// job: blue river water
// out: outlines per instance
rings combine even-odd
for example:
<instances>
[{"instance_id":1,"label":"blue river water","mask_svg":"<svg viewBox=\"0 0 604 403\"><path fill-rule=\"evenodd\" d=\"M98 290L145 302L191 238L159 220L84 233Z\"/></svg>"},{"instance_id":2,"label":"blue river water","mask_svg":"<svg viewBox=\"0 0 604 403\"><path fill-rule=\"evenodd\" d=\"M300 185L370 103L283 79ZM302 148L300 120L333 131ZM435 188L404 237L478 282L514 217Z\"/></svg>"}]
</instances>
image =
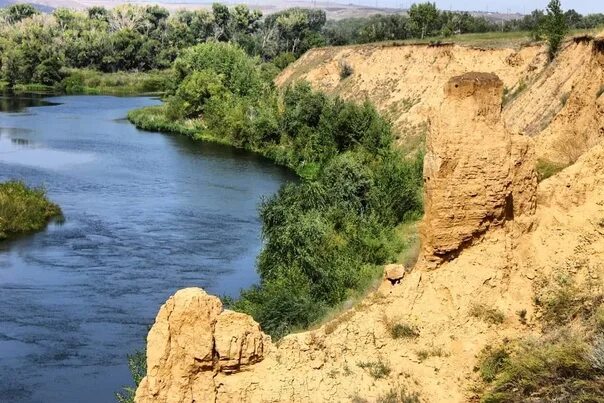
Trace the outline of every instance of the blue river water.
<instances>
[{"instance_id":1,"label":"blue river water","mask_svg":"<svg viewBox=\"0 0 604 403\"><path fill-rule=\"evenodd\" d=\"M126 356L143 346L146 333L162 303L178 289L189 286L199 286L214 294L236 296L240 290L258 281L253 264L261 246L258 206L263 196L272 195L285 182L295 180L291 173L257 156L227 147L193 142L183 137L139 131L125 119L128 110L159 103L156 99L142 97L69 96L45 98L0 98L0 180L21 179L29 185L45 187L50 198L62 207L65 217L64 223L51 223L45 231L0 243L0 402L112 402L115 392L130 381Z\"/></svg>"}]
</instances>

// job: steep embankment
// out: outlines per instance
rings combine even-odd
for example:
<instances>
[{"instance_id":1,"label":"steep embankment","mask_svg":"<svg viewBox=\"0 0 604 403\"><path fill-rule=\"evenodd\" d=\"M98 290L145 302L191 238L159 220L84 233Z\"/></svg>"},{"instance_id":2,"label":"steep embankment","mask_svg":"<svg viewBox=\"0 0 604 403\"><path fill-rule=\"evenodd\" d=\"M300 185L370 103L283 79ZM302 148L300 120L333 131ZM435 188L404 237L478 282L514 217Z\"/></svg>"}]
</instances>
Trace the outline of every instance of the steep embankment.
<instances>
[{"instance_id":1,"label":"steep embankment","mask_svg":"<svg viewBox=\"0 0 604 403\"><path fill-rule=\"evenodd\" d=\"M391 117L399 133L401 146L412 150L423 137L430 121L436 117L444 84L450 77L470 71L492 72L498 75L504 84L504 100L503 121L509 130L537 138L537 158L568 164L576 161L578 157L604 137L604 39L600 37L580 36L567 41L553 64L547 63L546 48L538 45L518 48L483 49L456 45L444 46L392 46L368 45L319 49L312 50L284 71L276 80L280 86L302 79L329 93L356 100L370 99L383 112ZM354 73L345 79L340 77L340 63L349 63Z\"/></svg>"},{"instance_id":2,"label":"steep embankment","mask_svg":"<svg viewBox=\"0 0 604 403\"><path fill-rule=\"evenodd\" d=\"M604 38L583 36L566 42L560 54L553 63L549 64L533 81L528 81L522 86L526 88L504 108L504 118L507 125L511 130L537 137L537 148L539 157L567 164L573 163L585 152L604 138L604 57Z\"/></svg>"},{"instance_id":3,"label":"steep embankment","mask_svg":"<svg viewBox=\"0 0 604 403\"><path fill-rule=\"evenodd\" d=\"M568 42L558 62L546 66L540 48L486 51L463 48L372 48L354 53L352 48L313 51L280 78L280 83L305 76L322 88L351 98L368 96L384 110L412 96L421 97L396 122L429 120L424 171L426 214L421 225L422 256L412 271L399 266L387 266L383 283L361 303L317 329L287 336L278 343L271 342L248 316L223 311L219 301L198 289L181 290L162 307L148 339L148 372L137 392L137 402L344 401L403 401L450 402L477 401L485 387L508 362L507 352L491 367L492 377L476 368L487 350L496 346L562 329L577 331L578 361L567 361L556 348L522 368L525 384L510 384L517 402L536 392L535 399L548 399L539 393L540 381L550 386L576 375L572 368L583 368L583 375L601 386L604 370L589 362L596 326L584 327L604 295L604 163L604 145L591 146L575 164L537 186L536 165L536 144L548 144L537 135L536 141L524 134L541 134L544 139L569 129L573 121L598 134L599 115L588 118L600 101L579 91L589 87L589 68L597 86L601 71L598 40ZM345 52L355 68L355 76L339 82L337 52ZM529 133L525 129L546 116L556 110L549 132ZM563 107L551 109L561 83L570 81L571 94ZM520 89L503 109L504 87ZM487 72L447 77L476 66ZM567 394L582 383L570 381L559 390ZM305 70L302 66L313 58L320 61ZM531 106L541 118L522 112ZM549 97L549 102L539 100L539 94ZM569 67L581 55L583 61Z\"/></svg>"},{"instance_id":4,"label":"steep embankment","mask_svg":"<svg viewBox=\"0 0 604 403\"><path fill-rule=\"evenodd\" d=\"M412 148L425 137L426 125L435 114L442 99L442 89L449 78L470 71L479 71L495 73L501 78L507 91L513 91L521 83L533 80L543 69L546 63L546 53L540 45L517 48L482 49L455 45L438 46L412 45L400 46L360 45L356 46L313 49L285 70L277 79L277 84L283 86L299 80L307 80L314 86L330 94L336 94L348 99L360 101L368 99L393 120L401 138L400 144ZM340 77L340 63L349 63L354 73L345 79Z\"/></svg>"},{"instance_id":5,"label":"steep embankment","mask_svg":"<svg viewBox=\"0 0 604 403\"><path fill-rule=\"evenodd\" d=\"M222 310L219 300L195 288L179 292L163 306L148 337L148 372L137 392L137 402L246 401L375 401L394 396L430 402L460 402L476 398L478 377L474 369L483 348L521 337L540 334L542 309L533 302L549 279L562 273L588 293L597 294L603 291L604 268L598 263L604 260L604 239L601 221L604 211L604 170L602 145L591 150L574 166L537 187L533 143L528 137L515 135L504 128L500 111L503 83L493 74L468 74L448 81L439 114L443 119L429 132L425 171L427 211L422 227L423 257L413 271L405 273L402 267L387 267L383 284L360 304L315 330L289 336L273 344L249 317ZM457 189L452 190L446 179L456 180ZM448 203L458 197L467 203ZM434 235L448 230L446 238Z\"/></svg>"}]
</instances>

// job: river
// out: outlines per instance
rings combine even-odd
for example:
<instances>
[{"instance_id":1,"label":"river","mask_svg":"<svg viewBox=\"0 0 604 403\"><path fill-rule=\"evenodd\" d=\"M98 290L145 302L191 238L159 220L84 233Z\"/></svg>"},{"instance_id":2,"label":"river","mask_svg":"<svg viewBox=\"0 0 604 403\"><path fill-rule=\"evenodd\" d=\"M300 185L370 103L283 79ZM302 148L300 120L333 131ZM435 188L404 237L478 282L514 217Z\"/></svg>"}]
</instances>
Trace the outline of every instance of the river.
<instances>
[{"instance_id":1,"label":"river","mask_svg":"<svg viewBox=\"0 0 604 403\"><path fill-rule=\"evenodd\" d=\"M227 147L195 142L183 137L139 131L126 120L127 110L160 103L154 99L143 97L68 96L41 99L32 97L0 98L0 180L21 179L29 185L44 186L50 198L62 207L65 217L64 223L52 223L43 232L0 243L0 402L112 402L116 391L130 382L126 356L143 346L146 334L161 304L178 289L189 286L199 286L214 294L236 296L240 290L257 281L254 264L261 245L258 205L262 197L274 194L283 183L294 179L292 174L255 155Z\"/></svg>"}]
</instances>

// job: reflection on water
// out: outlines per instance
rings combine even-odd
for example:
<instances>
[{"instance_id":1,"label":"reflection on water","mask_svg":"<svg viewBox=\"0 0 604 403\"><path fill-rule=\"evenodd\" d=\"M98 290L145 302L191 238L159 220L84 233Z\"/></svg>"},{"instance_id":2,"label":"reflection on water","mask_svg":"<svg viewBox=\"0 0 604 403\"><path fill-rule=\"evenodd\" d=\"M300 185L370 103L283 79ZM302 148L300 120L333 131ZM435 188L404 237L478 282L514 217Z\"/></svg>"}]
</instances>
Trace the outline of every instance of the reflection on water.
<instances>
[{"instance_id":1,"label":"reflection on water","mask_svg":"<svg viewBox=\"0 0 604 403\"><path fill-rule=\"evenodd\" d=\"M20 113L0 113L0 180L20 179L34 186L44 186L52 199L60 204L66 217L63 225L51 224L46 231L9 242L0 243L0 402L112 402L113 393L129 380L125 355L142 347L147 330L161 304L178 289L189 286L200 286L215 294L237 295L239 290L257 281L254 265L261 243L257 207L261 197L275 193L281 184L292 179L289 173L256 156L229 148L191 142L187 138L140 132L123 120L128 110L159 102L148 98L82 97L52 97L53 107L21 109ZM3 104L26 105L28 101L16 99Z\"/></svg>"},{"instance_id":2,"label":"reflection on water","mask_svg":"<svg viewBox=\"0 0 604 403\"><path fill-rule=\"evenodd\" d=\"M12 137L11 133L17 131L13 128L0 128L0 163L24 165L34 167L48 169L57 169L71 167L74 165L87 163L94 159L94 154L90 153L72 152L51 149L35 143L28 139L20 137Z\"/></svg>"},{"instance_id":3,"label":"reflection on water","mask_svg":"<svg viewBox=\"0 0 604 403\"><path fill-rule=\"evenodd\" d=\"M47 106L58 105L55 103L49 101L45 99L46 95L34 94L30 94L18 96L18 97L4 94L6 95L0 95L0 112L12 112L10 113L20 112L24 111L26 108L43 106Z\"/></svg>"}]
</instances>

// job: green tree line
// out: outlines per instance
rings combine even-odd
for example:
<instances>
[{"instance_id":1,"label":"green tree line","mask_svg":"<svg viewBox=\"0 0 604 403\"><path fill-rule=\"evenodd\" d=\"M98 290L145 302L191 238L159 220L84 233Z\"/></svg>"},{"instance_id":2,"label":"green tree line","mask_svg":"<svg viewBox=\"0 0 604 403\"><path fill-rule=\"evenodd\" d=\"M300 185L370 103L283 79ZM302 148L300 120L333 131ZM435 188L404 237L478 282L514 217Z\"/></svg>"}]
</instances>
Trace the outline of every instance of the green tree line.
<instances>
[{"instance_id":1,"label":"green tree line","mask_svg":"<svg viewBox=\"0 0 604 403\"><path fill-rule=\"evenodd\" d=\"M450 36L455 34L498 31L532 31L535 37L552 39L551 11L556 11L556 27L563 23L566 28L590 28L604 24L604 14L581 15L572 9L562 13L560 6L546 11L536 10L523 18L499 23L464 12L439 11L433 2L413 4L406 14L379 15L335 21L327 21L325 11L316 9L293 8L265 16L260 12L241 5L230 7L217 3L209 10L180 10L172 13L159 6L139 6L127 4L110 9L96 6L81 12L60 7L49 14L42 14L29 4L15 4L0 10L0 79L12 87L18 84L56 85L68 75L68 69L88 69L104 72L148 71L169 68L182 50L201 43L212 42L228 42L237 44L249 55L282 69L310 48L329 45L341 45L437 36ZM554 35L559 40L561 31Z\"/></svg>"}]
</instances>

